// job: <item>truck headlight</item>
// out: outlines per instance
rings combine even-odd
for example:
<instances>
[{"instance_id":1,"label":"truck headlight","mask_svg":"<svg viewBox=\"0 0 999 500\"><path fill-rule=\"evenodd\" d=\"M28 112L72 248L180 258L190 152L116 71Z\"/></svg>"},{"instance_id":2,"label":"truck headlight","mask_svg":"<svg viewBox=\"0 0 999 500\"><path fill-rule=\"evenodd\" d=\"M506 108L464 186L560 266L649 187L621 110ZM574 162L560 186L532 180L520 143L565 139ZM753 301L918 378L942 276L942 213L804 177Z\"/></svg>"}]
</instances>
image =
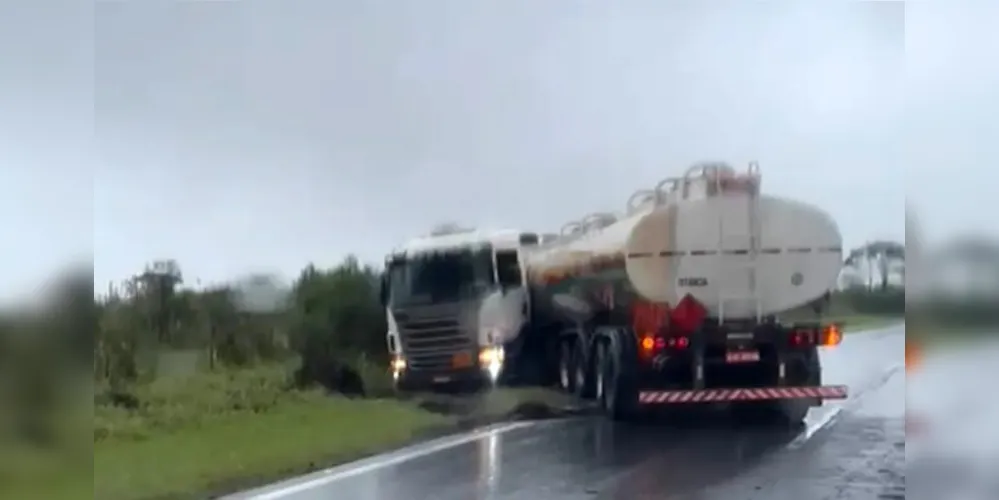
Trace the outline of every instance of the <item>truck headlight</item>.
<instances>
[{"instance_id":1,"label":"truck headlight","mask_svg":"<svg viewBox=\"0 0 999 500\"><path fill-rule=\"evenodd\" d=\"M391 367L392 371L397 373L406 370L407 364L404 358L400 356L396 356L391 362Z\"/></svg>"},{"instance_id":2,"label":"truck headlight","mask_svg":"<svg viewBox=\"0 0 999 500\"><path fill-rule=\"evenodd\" d=\"M501 346L492 346L481 349L479 355L479 359L480 367L486 370L489 375L491 381L495 383L498 379L503 368L504 355L506 354Z\"/></svg>"},{"instance_id":3,"label":"truck headlight","mask_svg":"<svg viewBox=\"0 0 999 500\"><path fill-rule=\"evenodd\" d=\"M502 365L505 354L503 348L499 346L487 347L481 349L479 355L479 363L481 366L488 367L492 365Z\"/></svg>"}]
</instances>

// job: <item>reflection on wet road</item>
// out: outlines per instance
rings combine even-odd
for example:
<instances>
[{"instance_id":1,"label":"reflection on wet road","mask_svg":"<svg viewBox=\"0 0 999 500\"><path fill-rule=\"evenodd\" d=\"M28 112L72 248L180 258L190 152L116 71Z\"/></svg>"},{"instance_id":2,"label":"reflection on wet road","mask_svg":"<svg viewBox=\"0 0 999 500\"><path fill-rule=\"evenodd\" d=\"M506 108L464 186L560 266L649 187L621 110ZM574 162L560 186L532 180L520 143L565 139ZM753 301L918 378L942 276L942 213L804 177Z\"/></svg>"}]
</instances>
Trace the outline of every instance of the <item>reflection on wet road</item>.
<instances>
[{"instance_id":1,"label":"reflection on wet road","mask_svg":"<svg viewBox=\"0 0 999 500\"><path fill-rule=\"evenodd\" d=\"M919 500L947 500L953 498L999 498L999 425L999 399L995 398L995 381L999 379L999 341L984 341L964 347L945 348L927 357L918 369L907 376L907 407L909 414L921 422L920 432L908 435L906 460L908 470L913 472L912 498Z\"/></svg>"},{"instance_id":2,"label":"reflection on wet road","mask_svg":"<svg viewBox=\"0 0 999 500\"><path fill-rule=\"evenodd\" d=\"M879 331L849 336L838 349L823 353L824 383L850 385L852 398L813 410L804 431L789 432L737 426L722 415L705 414L695 425L614 424L595 418L543 422L425 446L242 494L241 498L300 500L348 499L352 500L587 499L609 500L678 499L798 500L904 498L904 428L905 385L903 365L904 324Z\"/></svg>"}]
</instances>

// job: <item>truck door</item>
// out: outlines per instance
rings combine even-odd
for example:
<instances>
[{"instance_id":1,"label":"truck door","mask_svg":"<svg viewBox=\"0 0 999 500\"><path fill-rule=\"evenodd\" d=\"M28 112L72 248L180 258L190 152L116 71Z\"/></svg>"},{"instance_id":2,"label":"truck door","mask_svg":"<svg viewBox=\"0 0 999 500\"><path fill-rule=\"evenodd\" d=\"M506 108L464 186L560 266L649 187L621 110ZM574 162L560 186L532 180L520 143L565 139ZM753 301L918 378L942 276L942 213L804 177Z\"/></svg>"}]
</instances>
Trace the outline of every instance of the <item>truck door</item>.
<instances>
[{"instance_id":1,"label":"truck door","mask_svg":"<svg viewBox=\"0 0 999 500\"><path fill-rule=\"evenodd\" d=\"M511 249L504 249L495 251L497 282L504 290L523 286L524 276L520 265L519 250L515 248Z\"/></svg>"},{"instance_id":2,"label":"truck door","mask_svg":"<svg viewBox=\"0 0 999 500\"><path fill-rule=\"evenodd\" d=\"M529 294L526 287L524 270L520 264L520 250L516 248L496 250L495 254L496 262L497 282L504 294L512 290L518 290L524 298L524 303L521 308L521 313L524 319L528 318L530 313L528 299Z\"/></svg>"}]
</instances>

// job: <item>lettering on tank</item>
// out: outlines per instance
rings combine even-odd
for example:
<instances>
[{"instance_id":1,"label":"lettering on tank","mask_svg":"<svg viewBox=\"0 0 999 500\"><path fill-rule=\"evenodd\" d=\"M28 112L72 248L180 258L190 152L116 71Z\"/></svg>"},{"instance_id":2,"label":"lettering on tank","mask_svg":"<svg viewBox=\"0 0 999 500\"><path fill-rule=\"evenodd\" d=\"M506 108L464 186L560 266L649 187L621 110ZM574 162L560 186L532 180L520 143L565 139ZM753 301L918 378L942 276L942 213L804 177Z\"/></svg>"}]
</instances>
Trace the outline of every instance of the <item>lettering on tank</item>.
<instances>
[{"instance_id":1,"label":"lettering on tank","mask_svg":"<svg viewBox=\"0 0 999 500\"><path fill-rule=\"evenodd\" d=\"M678 285L682 287L704 287L708 286L708 282L707 278L701 277L686 277L684 278L679 278Z\"/></svg>"}]
</instances>

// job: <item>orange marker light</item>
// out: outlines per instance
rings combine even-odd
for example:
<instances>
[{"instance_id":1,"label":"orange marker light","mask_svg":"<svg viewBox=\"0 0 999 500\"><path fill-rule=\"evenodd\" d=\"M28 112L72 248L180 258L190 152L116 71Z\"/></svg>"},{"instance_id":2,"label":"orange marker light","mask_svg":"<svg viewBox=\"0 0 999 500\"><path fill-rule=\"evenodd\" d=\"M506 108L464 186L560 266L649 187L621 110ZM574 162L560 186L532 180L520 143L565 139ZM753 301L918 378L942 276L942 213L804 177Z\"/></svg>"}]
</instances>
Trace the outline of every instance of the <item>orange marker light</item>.
<instances>
[{"instance_id":1,"label":"orange marker light","mask_svg":"<svg viewBox=\"0 0 999 500\"><path fill-rule=\"evenodd\" d=\"M911 369L918 368L922 361L923 357L923 353L921 347L914 342L909 342L908 339L905 343L905 369L907 372Z\"/></svg>"},{"instance_id":2,"label":"orange marker light","mask_svg":"<svg viewBox=\"0 0 999 500\"><path fill-rule=\"evenodd\" d=\"M653 349L655 345L654 339L650 336L644 336L641 342L641 346L644 350L648 351Z\"/></svg>"},{"instance_id":3,"label":"orange marker light","mask_svg":"<svg viewBox=\"0 0 999 500\"><path fill-rule=\"evenodd\" d=\"M835 346L840 344L842 340L842 333L838 325L830 324L823 329L820 344L824 346Z\"/></svg>"}]
</instances>

